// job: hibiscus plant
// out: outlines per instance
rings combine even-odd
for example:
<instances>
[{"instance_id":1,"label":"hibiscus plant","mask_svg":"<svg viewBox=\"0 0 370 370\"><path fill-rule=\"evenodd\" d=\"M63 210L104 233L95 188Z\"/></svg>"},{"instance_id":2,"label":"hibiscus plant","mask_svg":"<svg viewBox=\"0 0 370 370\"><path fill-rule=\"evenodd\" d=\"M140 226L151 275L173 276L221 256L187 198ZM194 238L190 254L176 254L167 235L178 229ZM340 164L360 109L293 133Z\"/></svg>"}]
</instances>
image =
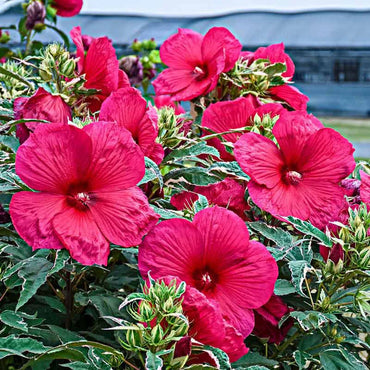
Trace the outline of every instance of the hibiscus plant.
<instances>
[{"instance_id":1,"label":"hibiscus plant","mask_svg":"<svg viewBox=\"0 0 370 370\"><path fill-rule=\"evenodd\" d=\"M307 111L308 98L293 86L294 64L281 43L246 52L231 31L215 26L203 35L189 29L180 29L157 49L154 40L133 41L131 54L118 56L109 38L83 35L80 26L70 30L71 48L68 37L55 28L56 16L73 16L79 12L83 1L31 0L24 4L24 15L18 26L1 27L0 42L6 43L17 28L25 45L19 50L1 48L0 81L0 369L256 369L366 369L369 358L370 264L370 162L355 160L353 144ZM47 26L60 33L64 42L42 45L33 38Z\"/></svg>"}]
</instances>

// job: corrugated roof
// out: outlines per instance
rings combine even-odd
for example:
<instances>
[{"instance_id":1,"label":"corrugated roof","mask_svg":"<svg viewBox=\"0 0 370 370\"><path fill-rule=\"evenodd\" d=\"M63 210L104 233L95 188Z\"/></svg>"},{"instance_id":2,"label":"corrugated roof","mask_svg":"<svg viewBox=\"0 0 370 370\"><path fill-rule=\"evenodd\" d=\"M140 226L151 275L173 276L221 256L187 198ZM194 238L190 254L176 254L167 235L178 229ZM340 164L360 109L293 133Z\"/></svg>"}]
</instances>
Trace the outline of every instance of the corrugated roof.
<instances>
[{"instance_id":1,"label":"corrugated roof","mask_svg":"<svg viewBox=\"0 0 370 370\"><path fill-rule=\"evenodd\" d=\"M115 44L130 44L134 38L145 39L153 37L161 44L167 37L176 32L179 27L193 29L204 34L208 29L214 26L224 26L230 29L243 44L257 46L280 42L284 42L287 47L370 47L370 11L320 11L293 13L252 12L244 13L239 13L209 18L168 18L115 15L111 16L78 15L72 18L58 18L58 25L62 30L68 33L73 26L80 25L84 34L95 36L106 35L112 39ZM0 25L17 23L19 15L10 11L0 16ZM39 35L38 39L45 42L54 40L58 40L58 35L50 30Z\"/></svg>"}]
</instances>

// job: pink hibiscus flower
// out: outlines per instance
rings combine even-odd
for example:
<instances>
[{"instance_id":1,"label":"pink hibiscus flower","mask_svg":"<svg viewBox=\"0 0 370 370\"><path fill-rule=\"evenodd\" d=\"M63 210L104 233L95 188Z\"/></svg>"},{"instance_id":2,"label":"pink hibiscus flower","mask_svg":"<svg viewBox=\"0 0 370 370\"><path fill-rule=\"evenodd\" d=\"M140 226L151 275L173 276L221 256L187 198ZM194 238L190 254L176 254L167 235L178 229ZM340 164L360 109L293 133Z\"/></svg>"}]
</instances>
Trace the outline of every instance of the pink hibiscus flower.
<instances>
[{"instance_id":1,"label":"pink hibiscus flower","mask_svg":"<svg viewBox=\"0 0 370 370\"><path fill-rule=\"evenodd\" d=\"M38 88L35 94L28 98L24 97L21 97L14 100L14 117L16 120L23 119L35 119L46 120L52 122L58 122L68 124L68 120L72 120L71 109L63 100L59 95L53 95L42 88ZM30 132L34 131L36 127L43 123L37 122L29 122L25 123L17 124L16 134L21 144L29 137Z\"/></svg>"},{"instance_id":2,"label":"pink hibiscus flower","mask_svg":"<svg viewBox=\"0 0 370 370\"><path fill-rule=\"evenodd\" d=\"M260 208L276 216L292 216L305 220L309 220L314 225L322 229L331 221L336 220L345 203L344 190L339 183L352 172L355 166L353 155L354 149L350 143L337 132L328 128L324 128L320 121L304 112L282 112L279 119L273 129L273 133L281 149L279 149L274 142L256 133L248 133L243 135L235 145L235 156L240 166L251 178L248 187L251 198Z\"/></svg>"},{"instance_id":3,"label":"pink hibiscus flower","mask_svg":"<svg viewBox=\"0 0 370 370\"><path fill-rule=\"evenodd\" d=\"M272 63L286 63L286 71L282 75L292 80L295 71L295 67L293 62L289 55L284 52L284 43L279 44L274 44L267 47L259 47L254 53L252 52L244 53L244 57L252 62L258 59L268 59ZM272 97L277 100L281 100L287 102L294 110L306 110L307 107L308 97L303 94L296 88L288 84L270 88L269 92Z\"/></svg>"},{"instance_id":4,"label":"pink hibiscus flower","mask_svg":"<svg viewBox=\"0 0 370 370\"><path fill-rule=\"evenodd\" d=\"M242 46L238 40L225 28L221 27L212 27L205 36L188 29L179 29L177 34L171 36L163 43L160 49L160 55L161 59L169 68L161 72L157 78L153 83L157 95L170 94L175 101L185 100L189 100L208 93L216 87L219 76L222 72L227 72L232 68L239 57Z\"/></svg>"},{"instance_id":5,"label":"pink hibiscus flower","mask_svg":"<svg viewBox=\"0 0 370 370\"><path fill-rule=\"evenodd\" d=\"M71 17L77 15L81 10L83 4L83 0L52 0L52 6L57 9L57 15L64 17Z\"/></svg>"},{"instance_id":6,"label":"pink hibiscus flower","mask_svg":"<svg viewBox=\"0 0 370 370\"><path fill-rule=\"evenodd\" d=\"M249 234L244 221L232 212L218 206L202 210L195 215L193 222L183 219L174 219L163 221L153 228L144 240L139 249L139 269L144 278L149 271L154 279L170 275L178 278L205 295L212 302L217 302L222 315L226 321L245 337L251 333L254 325L253 309L259 308L268 301L272 294L278 271L275 261L263 245L254 241L249 241Z\"/></svg>"},{"instance_id":7,"label":"pink hibiscus flower","mask_svg":"<svg viewBox=\"0 0 370 370\"><path fill-rule=\"evenodd\" d=\"M125 247L134 246L141 242L141 238L156 222L158 217L151 209L144 194L136 185L145 173L144 157L129 133L113 123L103 123L97 122L86 126L82 129L69 125L54 124L40 125L31 136L18 150L16 157L16 172L25 183L38 192L22 191L13 195L10 205L10 212L14 226L19 234L33 249L46 248L56 249L67 248L74 259L85 265L98 264L107 264L109 252L109 241Z\"/></svg>"},{"instance_id":8,"label":"pink hibiscus flower","mask_svg":"<svg viewBox=\"0 0 370 370\"><path fill-rule=\"evenodd\" d=\"M129 87L130 85L128 77L123 71L119 69L119 64L115 50L110 40L106 37L93 38L85 55L83 38L81 34L81 29L79 26L73 28L70 33L71 37L77 48L76 54L79 59L77 65L79 74L85 74L86 83L84 84L84 88L100 90L96 95L88 99L89 103L89 107L92 112L99 110L102 102L114 91L122 87Z\"/></svg>"},{"instance_id":9,"label":"pink hibiscus flower","mask_svg":"<svg viewBox=\"0 0 370 370\"><path fill-rule=\"evenodd\" d=\"M360 189L360 193L361 201L365 203L370 206L370 175L366 174L364 171L360 171L361 181Z\"/></svg>"},{"instance_id":10,"label":"pink hibiscus flower","mask_svg":"<svg viewBox=\"0 0 370 370\"><path fill-rule=\"evenodd\" d=\"M110 95L103 103L101 107L99 118L102 121L116 122L122 127L130 131L134 140L140 147L144 154L158 164L162 161L164 154L163 147L155 141L158 135L157 114L155 109L151 106L147 107L146 101L137 89L129 87L120 89Z\"/></svg>"},{"instance_id":11,"label":"pink hibiscus flower","mask_svg":"<svg viewBox=\"0 0 370 370\"><path fill-rule=\"evenodd\" d=\"M248 219L244 213L251 208L244 197L245 191L245 186L230 178L225 178L224 180L216 184L205 186L196 186L193 190L193 192L183 192L176 194L171 197L171 204L179 210L182 210L186 208L191 208L193 204L198 198L198 194L204 195L210 204L227 208L235 213L244 220Z\"/></svg>"},{"instance_id":12,"label":"pink hibiscus flower","mask_svg":"<svg viewBox=\"0 0 370 370\"><path fill-rule=\"evenodd\" d=\"M253 120L256 114L263 118L263 115L268 114L272 117L281 113L284 109L280 104L266 104L261 106L255 97L249 94L247 98L242 97L232 101L223 101L212 104L204 111L201 124L203 128L209 128L213 132L220 133L229 131L234 129L238 129L253 125ZM231 161L235 160L234 156L226 150L220 139L216 138L208 140L208 144L215 147L219 151L221 159L225 161ZM229 142L234 143L244 134L241 132L239 133L234 133L224 134L222 137ZM209 132L205 129L207 135L212 132Z\"/></svg>"},{"instance_id":13,"label":"pink hibiscus flower","mask_svg":"<svg viewBox=\"0 0 370 370\"><path fill-rule=\"evenodd\" d=\"M283 316L287 314L291 311L281 298L273 294L269 301L263 306L259 308L254 311L255 317L255 326L253 330L253 334L261 338L268 338L269 343L274 343L279 344L283 341L291 327L293 326L293 320L290 318L285 321L281 327L279 327L279 323Z\"/></svg>"}]
</instances>

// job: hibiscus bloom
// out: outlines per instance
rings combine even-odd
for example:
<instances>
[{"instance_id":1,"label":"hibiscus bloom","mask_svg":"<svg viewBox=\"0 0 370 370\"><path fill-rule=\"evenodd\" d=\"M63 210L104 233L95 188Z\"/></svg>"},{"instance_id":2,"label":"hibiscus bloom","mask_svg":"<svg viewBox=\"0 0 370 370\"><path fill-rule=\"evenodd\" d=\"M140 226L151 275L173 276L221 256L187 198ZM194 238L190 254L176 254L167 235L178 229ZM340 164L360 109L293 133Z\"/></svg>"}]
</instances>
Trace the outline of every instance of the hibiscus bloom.
<instances>
[{"instance_id":1,"label":"hibiscus bloom","mask_svg":"<svg viewBox=\"0 0 370 370\"><path fill-rule=\"evenodd\" d=\"M235 145L235 156L240 166L251 178L248 188L251 199L262 209L276 216L293 216L304 220L308 220L317 227L324 228L331 221L336 220L345 203L344 190L339 183L352 172L355 166L353 155L354 149L350 143L338 133L332 129L324 128L320 121L304 112L282 112L272 131L281 149L279 149L274 142L256 133L248 133L243 135Z\"/></svg>"},{"instance_id":2,"label":"hibiscus bloom","mask_svg":"<svg viewBox=\"0 0 370 370\"><path fill-rule=\"evenodd\" d=\"M174 219L163 221L153 228L144 240L139 249L139 269L144 278L150 270L152 278L159 278L170 275L175 277L201 292L212 302L216 302L224 319L244 337L250 334L254 325L253 309L259 308L268 301L272 294L278 271L275 261L263 245L254 241L249 241L249 233L244 221L232 212L218 206L202 210L195 215L193 222L183 219Z\"/></svg>"},{"instance_id":3,"label":"hibiscus bloom","mask_svg":"<svg viewBox=\"0 0 370 370\"><path fill-rule=\"evenodd\" d=\"M74 259L85 265L98 264L107 264L109 252L109 242L127 247L137 245L143 236L156 222L158 217L151 209L144 194L136 185L141 179L145 172L144 158L138 146L134 143L130 134L113 123L103 123L97 122L80 129L74 126L57 124L40 125L31 136L18 150L16 157L16 172L27 185L38 192L23 191L13 195L10 205L10 214L15 228L19 234L33 249L46 248L56 249L67 248Z\"/></svg>"},{"instance_id":4,"label":"hibiscus bloom","mask_svg":"<svg viewBox=\"0 0 370 370\"><path fill-rule=\"evenodd\" d=\"M283 316L287 315L291 311L281 298L273 294L269 301L263 306L259 308L254 311L255 317L255 326L253 330L253 334L261 338L268 338L269 343L274 343L279 344L283 341L287 334L289 330L293 325L293 320L290 318L285 321L281 327L279 327L279 323Z\"/></svg>"},{"instance_id":5,"label":"hibiscus bloom","mask_svg":"<svg viewBox=\"0 0 370 370\"><path fill-rule=\"evenodd\" d=\"M285 109L280 104L269 104L261 105L253 95L248 95L246 98L242 97L232 101L222 101L210 105L204 112L201 125L205 128L206 134L215 132L218 133L226 132L235 129L239 129L253 125L253 120L256 114L263 118L263 115L269 114L272 118ZM221 159L225 161L231 161L235 160L233 155L226 151L225 147L219 138L214 138L209 140L208 139L208 144L215 147L219 151ZM234 143L244 134L241 132L239 133L232 133L221 135L228 142ZM206 128L212 130L212 132L207 132Z\"/></svg>"},{"instance_id":6,"label":"hibiscus bloom","mask_svg":"<svg viewBox=\"0 0 370 370\"><path fill-rule=\"evenodd\" d=\"M370 175L366 174L364 171L360 171L361 178L360 193L361 201L365 203L370 206Z\"/></svg>"},{"instance_id":7,"label":"hibiscus bloom","mask_svg":"<svg viewBox=\"0 0 370 370\"><path fill-rule=\"evenodd\" d=\"M63 100L59 95L53 95L42 88L38 88L35 94L28 98L24 97L21 97L14 100L14 117L16 120L23 119L37 119L67 124L69 120L72 120L71 109ZM21 144L29 137L30 132L34 131L36 127L43 123L37 122L28 122L24 123L18 124L16 130L16 134Z\"/></svg>"},{"instance_id":8,"label":"hibiscus bloom","mask_svg":"<svg viewBox=\"0 0 370 370\"><path fill-rule=\"evenodd\" d=\"M110 40L106 37L101 37L92 39L85 56L84 41L81 32L80 26L73 28L70 33L71 37L77 48L76 54L79 59L77 63L78 73L85 76L86 81L84 87L88 89L95 89L100 91L95 96L88 98L89 104L89 109L93 112L99 110L102 102L114 91L122 87L129 87L130 85L128 77L123 71L119 69L119 63L114 49Z\"/></svg>"},{"instance_id":9,"label":"hibiscus bloom","mask_svg":"<svg viewBox=\"0 0 370 370\"><path fill-rule=\"evenodd\" d=\"M104 102L101 107L99 118L102 121L116 122L122 127L130 131L134 140L140 147L144 154L158 164L162 161L164 154L163 147L155 141L158 135L157 114L155 109L151 106L147 107L146 101L137 89L129 87L120 89L110 95Z\"/></svg>"},{"instance_id":10,"label":"hibiscus bloom","mask_svg":"<svg viewBox=\"0 0 370 370\"><path fill-rule=\"evenodd\" d=\"M245 191L245 186L242 185L235 180L226 177L224 180L218 183L206 186L196 186L192 192L183 192L176 194L171 197L171 204L179 210L182 210L186 208L191 208L193 204L198 198L198 194L204 195L210 204L224 207L232 211L245 220L249 219L245 216L245 212L251 208L244 197Z\"/></svg>"},{"instance_id":11,"label":"hibiscus bloom","mask_svg":"<svg viewBox=\"0 0 370 370\"><path fill-rule=\"evenodd\" d=\"M52 5L57 11L57 15L64 17L71 17L77 15L81 10L83 4L83 0L52 0Z\"/></svg>"},{"instance_id":12,"label":"hibiscus bloom","mask_svg":"<svg viewBox=\"0 0 370 370\"><path fill-rule=\"evenodd\" d=\"M225 28L221 27L212 27L205 36L188 29L179 29L177 34L171 36L163 43L160 49L160 56L163 63L170 67L161 72L157 78L153 83L157 95L170 94L175 101L185 100L189 100L208 93L216 87L219 76L222 72L226 72L232 69L240 54L242 46L238 40Z\"/></svg>"},{"instance_id":13,"label":"hibiscus bloom","mask_svg":"<svg viewBox=\"0 0 370 370\"><path fill-rule=\"evenodd\" d=\"M254 53L252 52L244 53L243 57L251 62L258 59L268 59L272 63L285 63L286 67L286 71L281 76L286 77L291 81L295 71L295 67L293 62L289 55L284 52L284 43L279 44L274 44L267 47L259 47ZM272 97L277 100L281 100L287 102L294 110L306 110L307 107L308 97L303 94L296 88L288 84L270 88L269 92Z\"/></svg>"}]
</instances>

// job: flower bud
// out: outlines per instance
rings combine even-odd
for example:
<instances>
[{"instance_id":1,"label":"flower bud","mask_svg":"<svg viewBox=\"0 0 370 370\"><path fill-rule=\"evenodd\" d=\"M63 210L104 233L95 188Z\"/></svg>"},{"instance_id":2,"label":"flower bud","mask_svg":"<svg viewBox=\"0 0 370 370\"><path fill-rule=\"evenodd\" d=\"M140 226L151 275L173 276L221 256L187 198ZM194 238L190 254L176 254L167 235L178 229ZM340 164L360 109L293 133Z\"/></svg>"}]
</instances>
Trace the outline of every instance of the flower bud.
<instances>
[{"instance_id":1,"label":"flower bud","mask_svg":"<svg viewBox=\"0 0 370 370\"><path fill-rule=\"evenodd\" d=\"M119 64L119 68L125 72L129 78L131 84L133 85L137 85L141 83L143 79L143 66L138 56L134 56L132 55L130 56L124 57L120 60Z\"/></svg>"},{"instance_id":2,"label":"flower bud","mask_svg":"<svg viewBox=\"0 0 370 370\"><path fill-rule=\"evenodd\" d=\"M126 339L127 343L131 346L132 349L143 346L142 345L142 338L140 330L130 329L126 331Z\"/></svg>"},{"instance_id":3,"label":"flower bud","mask_svg":"<svg viewBox=\"0 0 370 370\"><path fill-rule=\"evenodd\" d=\"M67 77L72 77L74 72L76 68L76 63L74 59L69 59L60 66L60 70L61 74Z\"/></svg>"},{"instance_id":4,"label":"flower bud","mask_svg":"<svg viewBox=\"0 0 370 370\"><path fill-rule=\"evenodd\" d=\"M136 39L135 39L131 46L132 50L137 52L141 51L141 47L142 47L140 42Z\"/></svg>"},{"instance_id":5,"label":"flower bud","mask_svg":"<svg viewBox=\"0 0 370 370\"><path fill-rule=\"evenodd\" d=\"M149 322L154 319L156 313L154 309L152 307L150 303L146 301L141 301L140 304L139 309L141 317L143 322Z\"/></svg>"},{"instance_id":6,"label":"flower bud","mask_svg":"<svg viewBox=\"0 0 370 370\"><path fill-rule=\"evenodd\" d=\"M161 342L163 338L164 334L163 330L160 324L158 324L152 329L151 334L152 341L154 345L159 345Z\"/></svg>"},{"instance_id":7,"label":"flower bud","mask_svg":"<svg viewBox=\"0 0 370 370\"><path fill-rule=\"evenodd\" d=\"M364 269L370 269L370 247L366 247L368 248L364 248L359 254L359 267L363 268Z\"/></svg>"},{"instance_id":8,"label":"flower bud","mask_svg":"<svg viewBox=\"0 0 370 370\"><path fill-rule=\"evenodd\" d=\"M0 43L7 43L10 39L10 37L9 32L5 31L2 31L0 28Z\"/></svg>"},{"instance_id":9,"label":"flower bud","mask_svg":"<svg viewBox=\"0 0 370 370\"><path fill-rule=\"evenodd\" d=\"M40 1L36 0L34 1L33 1L28 5L26 15L27 13L26 24L26 29L29 30L37 29L38 30L42 29L44 26L44 21L46 16L46 12L44 4Z\"/></svg>"},{"instance_id":10,"label":"flower bud","mask_svg":"<svg viewBox=\"0 0 370 370\"><path fill-rule=\"evenodd\" d=\"M42 79L46 82L47 82L51 81L53 76L52 76L51 72L47 69L43 68L43 66L41 66L39 70L39 74Z\"/></svg>"},{"instance_id":11,"label":"flower bud","mask_svg":"<svg viewBox=\"0 0 370 370\"><path fill-rule=\"evenodd\" d=\"M355 235L355 240L358 242L363 242L367 236L367 233L365 228L363 224L361 224L356 228Z\"/></svg>"}]
</instances>

